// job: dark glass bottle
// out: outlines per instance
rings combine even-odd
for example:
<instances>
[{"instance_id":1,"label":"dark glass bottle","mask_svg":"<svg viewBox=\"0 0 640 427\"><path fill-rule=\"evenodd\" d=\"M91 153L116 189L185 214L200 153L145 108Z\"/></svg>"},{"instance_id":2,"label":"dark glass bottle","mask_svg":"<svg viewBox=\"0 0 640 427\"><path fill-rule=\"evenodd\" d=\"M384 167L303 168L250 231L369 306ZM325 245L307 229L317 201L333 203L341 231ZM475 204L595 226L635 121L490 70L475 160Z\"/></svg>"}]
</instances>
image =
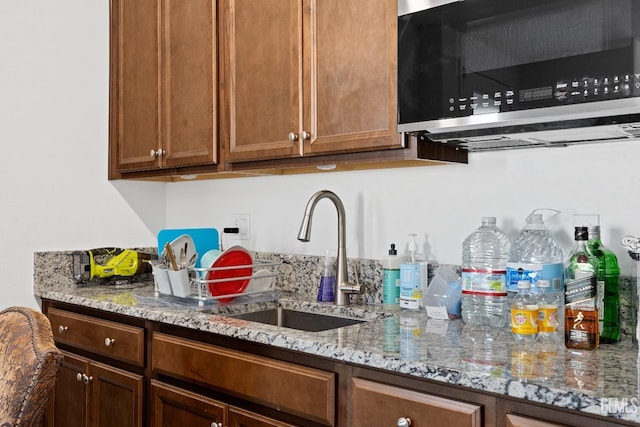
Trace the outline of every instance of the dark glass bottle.
<instances>
[{"instance_id":1,"label":"dark glass bottle","mask_svg":"<svg viewBox=\"0 0 640 427\"><path fill-rule=\"evenodd\" d=\"M598 310L596 304L597 287L596 280L597 259L591 254L588 245L588 227L575 227L575 244L570 254L565 273L565 346L569 348L590 350L598 348L599 340Z\"/></svg>"},{"instance_id":2,"label":"dark glass bottle","mask_svg":"<svg viewBox=\"0 0 640 427\"><path fill-rule=\"evenodd\" d=\"M621 336L620 327L620 309L619 278L620 270L616 255L602 244L600 236L600 226L590 226L588 230L589 236L588 246L591 252L597 259L596 278L598 289L598 294L596 303L599 313L599 320L600 342L605 343L613 343L619 341Z\"/></svg>"}]
</instances>

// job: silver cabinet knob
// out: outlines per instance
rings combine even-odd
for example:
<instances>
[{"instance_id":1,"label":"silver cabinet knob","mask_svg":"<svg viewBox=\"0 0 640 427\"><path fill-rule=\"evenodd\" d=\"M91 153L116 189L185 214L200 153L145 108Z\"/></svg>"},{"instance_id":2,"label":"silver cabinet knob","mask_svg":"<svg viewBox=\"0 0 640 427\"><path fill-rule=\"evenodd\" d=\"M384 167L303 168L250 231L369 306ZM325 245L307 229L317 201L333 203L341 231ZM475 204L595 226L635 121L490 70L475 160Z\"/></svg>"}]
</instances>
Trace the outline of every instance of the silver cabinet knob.
<instances>
[{"instance_id":1,"label":"silver cabinet knob","mask_svg":"<svg viewBox=\"0 0 640 427\"><path fill-rule=\"evenodd\" d=\"M293 142L298 140L298 134L294 133L295 132L290 132L288 136L288 139Z\"/></svg>"},{"instance_id":2,"label":"silver cabinet knob","mask_svg":"<svg viewBox=\"0 0 640 427\"><path fill-rule=\"evenodd\" d=\"M68 327L61 325L60 325L58 329L59 333L61 334L65 333L68 329Z\"/></svg>"},{"instance_id":3,"label":"silver cabinet knob","mask_svg":"<svg viewBox=\"0 0 640 427\"><path fill-rule=\"evenodd\" d=\"M93 378L92 376L88 376L85 374L81 373L77 373L76 377L77 381L82 382L85 384L90 384L88 383L92 382Z\"/></svg>"},{"instance_id":4,"label":"silver cabinet knob","mask_svg":"<svg viewBox=\"0 0 640 427\"><path fill-rule=\"evenodd\" d=\"M166 151L161 148L160 148L157 150L151 149L150 152L150 156L153 157L160 157L165 155L166 153Z\"/></svg>"},{"instance_id":5,"label":"silver cabinet knob","mask_svg":"<svg viewBox=\"0 0 640 427\"><path fill-rule=\"evenodd\" d=\"M104 342L107 347L111 346L115 344L115 339L106 337L108 338L105 338Z\"/></svg>"},{"instance_id":6,"label":"silver cabinet knob","mask_svg":"<svg viewBox=\"0 0 640 427\"><path fill-rule=\"evenodd\" d=\"M311 134L305 131L304 130L301 134L301 138L304 140L309 140L311 136Z\"/></svg>"},{"instance_id":7,"label":"silver cabinet knob","mask_svg":"<svg viewBox=\"0 0 640 427\"><path fill-rule=\"evenodd\" d=\"M411 418L409 418L402 417L397 420L397 427L410 427L412 423L410 419Z\"/></svg>"}]
</instances>

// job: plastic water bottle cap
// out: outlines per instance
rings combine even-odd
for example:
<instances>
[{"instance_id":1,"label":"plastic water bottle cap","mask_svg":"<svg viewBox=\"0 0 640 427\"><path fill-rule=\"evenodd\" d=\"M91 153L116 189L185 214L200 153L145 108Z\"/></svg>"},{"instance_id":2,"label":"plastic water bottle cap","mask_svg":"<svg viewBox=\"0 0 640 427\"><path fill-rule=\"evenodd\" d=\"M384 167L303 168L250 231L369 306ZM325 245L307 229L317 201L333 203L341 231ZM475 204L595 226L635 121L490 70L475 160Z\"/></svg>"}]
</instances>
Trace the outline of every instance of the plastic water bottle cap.
<instances>
[{"instance_id":1,"label":"plastic water bottle cap","mask_svg":"<svg viewBox=\"0 0 640 427\"><path fill-rule=\"evenodd\" d=\"M530 289L531 285L530 281L526 280L519 280L517 284L517 288L520 289Z\"/></svg>"}]
</instances>

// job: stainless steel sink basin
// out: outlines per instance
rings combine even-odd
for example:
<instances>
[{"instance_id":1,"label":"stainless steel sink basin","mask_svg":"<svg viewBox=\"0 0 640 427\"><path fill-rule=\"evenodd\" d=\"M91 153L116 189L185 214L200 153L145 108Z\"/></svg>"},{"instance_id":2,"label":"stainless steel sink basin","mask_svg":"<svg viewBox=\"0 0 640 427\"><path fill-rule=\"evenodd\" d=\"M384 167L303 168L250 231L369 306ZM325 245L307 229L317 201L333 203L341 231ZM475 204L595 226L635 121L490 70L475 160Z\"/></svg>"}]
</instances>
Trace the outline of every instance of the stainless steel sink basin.
<instances>
[{"instance_id":1,"label":"stainless steel sink basin","mask_svg":"<svg viewBox=\"0 0 640 427\"><path fill-rule=\"evenodd\" d=\"M346 318L322 314L305 312L278 307L276 308L262 310L231 315L229 317L294 329L311 332L318 332L333 329L365 322L365 320L360 319Z\"/></svg>"}]
</instances>

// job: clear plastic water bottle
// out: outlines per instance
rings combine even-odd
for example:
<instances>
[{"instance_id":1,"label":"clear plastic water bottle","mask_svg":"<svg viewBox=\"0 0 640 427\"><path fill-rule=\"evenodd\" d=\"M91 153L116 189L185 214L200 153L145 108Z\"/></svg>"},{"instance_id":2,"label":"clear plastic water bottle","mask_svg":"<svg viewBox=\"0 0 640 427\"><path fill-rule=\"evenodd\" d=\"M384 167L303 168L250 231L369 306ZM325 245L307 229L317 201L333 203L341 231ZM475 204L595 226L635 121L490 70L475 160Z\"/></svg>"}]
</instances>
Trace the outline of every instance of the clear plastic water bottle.
<instances>
[{"instance_id":1,"label":"clear plastic water bottle","mask_svg":"<svg viewBox=\"0 0 640 427\"><path fill-rule=\"evenodd\" d=\"M531 293L538 294L537 284L540 279L550 280L550 292L560 294L564 293L564 259L562 250L543 221L543 216L540 211L550 211L555 213L550 218L561 212L549 209L536 209L526 219L526 224L513 241L509 253L508 261L506 265L507 273L507 291L512 295L517 292L517 283L521 280L527 280L531 282Z\"/></svg>"},{"instance_id":2,"label":"clear plastic water bottle","mask_svg":"<svg viewBox=\"0 0 640 427\"><path fill-rule=\"evenodd\" d=\"M506 264L511 244L509 238L496 225L496 217L483 217L481 226L468 236L463 243L462 260L462 296L461 307L463 321L468 324L501 328L509 324L509 304L507 299L506 278Z\"/></svg>"},{"instance_id":3,"label":"clear plastic water bottle","mask_svg":"<svg viewBox=\"0 0 640 427\"><path fill-rule=\"evenodd\" d=\"M538 327L538 341L543 342L558 342L559 308L559 298L560 294L550 292L550 282L545 279L538 280L538 315L537 319Z\"/></svg>"},{"instance_id":4,"label":"clear plastic water bottle","mask_svg":"<svg viewBox=\"0 0 640 427\"><path fill-rule=\"evenodd\" d=\"M530 293L531 283L527 280L520 280L517 285L518 291L511 305L511 329L516 342L533 342L536 340L539 330L537 321L539 308L538 302L535 296Z\"/></svg>"}]
</instances>

